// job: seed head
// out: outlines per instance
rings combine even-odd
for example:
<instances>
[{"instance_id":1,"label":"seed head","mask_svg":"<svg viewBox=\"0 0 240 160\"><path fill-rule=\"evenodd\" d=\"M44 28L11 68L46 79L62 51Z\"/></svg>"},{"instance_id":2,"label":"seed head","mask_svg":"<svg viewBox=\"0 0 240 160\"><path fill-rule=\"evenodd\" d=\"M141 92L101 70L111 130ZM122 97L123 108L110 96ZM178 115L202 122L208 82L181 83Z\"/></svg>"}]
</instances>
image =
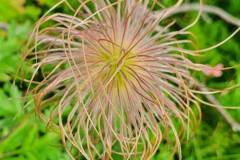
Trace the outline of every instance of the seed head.
<instances>
[{"instance_id":1,"label":"seed head","mask_svg":"<svg viewBox=\"0 0 240 160\"><path fill-rule=\"evenodd\" d=\"M73 14L56 13L44 16L36 26L31 43L32 47L26 56L26 60L31 61L35 69L31 81L39 74L44 78L34 86L33 93L35 97L36 109L41 117L50 124L56 124L60 129L62 140L69 154L73 159L78 155L87 159L105 158L110 159L115 156L120 156L128 159L133 158L150 159L163 139L167 139L172 134L175 138L176 146L181 156L179 137L183 130L197 123L200 113L196 97L192 90L197 82L191 75L191 71L202 71L208 74L220 74L219 72L211 71L204 65L194 63L187 58L188 54L194 56L195 52L189 51L182 48L183 44L192 44L190 40L181 39L177 37L191 34L186 29L171 31L170 27L174 25L174 21L164 25L160 25L165 17L181 3L181 1L159 13L161 9L157 1L143 0L120 0L113 2L106 0L89 0L81 2ZM51 106L52 110L50 116L41 112L45 106ZM62 1L69 6L68 1Z\"/></svg>"}]
</instances>

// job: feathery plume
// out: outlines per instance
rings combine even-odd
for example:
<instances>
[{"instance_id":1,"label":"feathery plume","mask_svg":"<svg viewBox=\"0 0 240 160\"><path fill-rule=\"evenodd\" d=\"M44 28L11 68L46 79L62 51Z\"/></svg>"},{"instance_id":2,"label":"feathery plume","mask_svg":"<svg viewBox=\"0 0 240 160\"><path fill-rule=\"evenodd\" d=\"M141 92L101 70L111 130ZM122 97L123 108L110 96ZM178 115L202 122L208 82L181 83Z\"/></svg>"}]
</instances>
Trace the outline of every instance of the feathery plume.
<instances>
[{"instance_id":1,"label":"feathery plume","mask_svg":"<svg viewBox=\"0 0 240 160\"><path fill-rule=\"evenodd\" d=\"M80 2L77 9L70 8L75 12L71 14L57 13L51 14L47 13L37 24L33 34L30 51L25 55L25 59L33 64L34 72L30 81L32 82L39 73L43 78L32 90L35 101L36 109L42 119L51 124L59 126L63 143L72 159L78 155L87 159L111 159L115 156L120 156L126 159L135 158L150 159L158 148L161 141L172 133L175 137L176 147L181 157L180 138L185 130L197 123L200 118L200 110L196 96L192 91L197 82L191 75L191 71L201 71L208 75L220 76L222 66L211 68L202 64L195 64L186 57L189 55L196 56L198 51L191 51L181 48L185 44L192 44L189 39L179 39L178 36L192 34L187 31L195 22L184 29L173 31L169 31L174 21L164 26L160 24L165 17L183 2L180 0L173 6L158 14L153 10L162 9L158 1L142 0L119 0L112 2L108 0L88 0ZM41 111L46 106L54 106L49 116ZM67 1L63 0L52 9L63 3L71 6Z\"/></svg>"}]
</instances>

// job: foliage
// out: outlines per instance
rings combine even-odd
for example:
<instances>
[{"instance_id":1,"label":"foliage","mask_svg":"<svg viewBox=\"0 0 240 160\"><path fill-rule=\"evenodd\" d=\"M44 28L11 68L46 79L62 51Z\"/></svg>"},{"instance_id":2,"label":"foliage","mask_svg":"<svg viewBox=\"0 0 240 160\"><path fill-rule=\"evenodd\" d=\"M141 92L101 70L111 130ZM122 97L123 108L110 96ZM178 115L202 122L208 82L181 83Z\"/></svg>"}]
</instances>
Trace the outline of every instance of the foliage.
<instances>
[{"instance_id":1,"label":"foliage","mask_svg":"<svg viewBox=\"0 0 240 160\"><path fill-rule=\"evenodd\" d=\"M24 45L26 42L30 28L30 23L28 22L23 23L25 24L19 25L17 28L17 24L15 22L11 22L8 28L8 31L5 36L0 37L0 63L0 81L4 81L5 82L10 80L12 75L13 75L17 72L16 71L20 64L20 56L18 52L21 51L24 46Z\"/></svg>"}]
</instances>

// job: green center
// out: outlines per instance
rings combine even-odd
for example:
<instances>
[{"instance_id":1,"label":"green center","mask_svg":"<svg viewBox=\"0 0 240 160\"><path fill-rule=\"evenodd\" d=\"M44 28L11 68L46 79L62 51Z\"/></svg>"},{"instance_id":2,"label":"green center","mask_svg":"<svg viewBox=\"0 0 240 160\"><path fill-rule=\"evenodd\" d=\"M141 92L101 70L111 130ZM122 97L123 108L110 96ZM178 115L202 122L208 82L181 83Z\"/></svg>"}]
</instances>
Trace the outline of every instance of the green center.
<instances>
[{"instance_id":1,"label":"green center","mask_svg":"<svg viewBox=\"0 0 240 160\"><path fill-rule=\"evenodd\" d=\"M133 58L134 54L133 52L127 52L123 51L120 47L114 47L116 48L112 48L110 53L105 51L106 52L101 52L101 59L103 63L103 64L107 65L107 70L105 74L110 76L109 77L115 76L114 77L114 81L118 83L119 86L118 87L123 85L124 83L124 78L123 76L127 77L129 80L132 77L130 72L130 68L132 68L136 60L136 58Z\"/></svg>"}]
</instances>

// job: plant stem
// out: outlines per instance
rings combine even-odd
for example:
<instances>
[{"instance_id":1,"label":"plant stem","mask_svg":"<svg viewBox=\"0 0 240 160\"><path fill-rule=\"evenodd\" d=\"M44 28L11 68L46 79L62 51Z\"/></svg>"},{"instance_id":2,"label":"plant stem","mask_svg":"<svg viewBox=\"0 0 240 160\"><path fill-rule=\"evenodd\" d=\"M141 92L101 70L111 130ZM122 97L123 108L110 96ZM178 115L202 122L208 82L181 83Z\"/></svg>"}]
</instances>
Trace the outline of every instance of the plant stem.
<instances>
[{"instance_id":1,"label":"plant stem","mask_svg":"<svg viewBox=\"0 0 240 160\"><path fill-rule=\"evenodd\" d=\"M206 95L207 100L211 103L216 106L217 107L215 107L217 111L221 114L227 123L231 126L232 130L237 132L240 131L240 124L225 110L214 96L210 94L206 94L205 97ZM199 89L204 92L209 92L209 90L203 85L199 85Z\"/></svg>"},{"instance_id":2,"label":"plant stem","mask_svg":"<svg viewBox=\"0 0 240 160\"><path fill-rule=\"evenodd\" d=\"M188 3L180 6L174 10L173 10L167 14L164 18L168 18L176 14L183 13L191 11L201 11L206 13L210 13L218 16L227 22L233 25L240 27L240 19L237 18L233 16L227 12L220 8L215 6L207 5L201 5L197 3L192 3L188 4ZM164 10L160 12L160 14L164 14L165 10ZM159 14L158 12L157 14Z\"/></svg>"}]
</instances>

